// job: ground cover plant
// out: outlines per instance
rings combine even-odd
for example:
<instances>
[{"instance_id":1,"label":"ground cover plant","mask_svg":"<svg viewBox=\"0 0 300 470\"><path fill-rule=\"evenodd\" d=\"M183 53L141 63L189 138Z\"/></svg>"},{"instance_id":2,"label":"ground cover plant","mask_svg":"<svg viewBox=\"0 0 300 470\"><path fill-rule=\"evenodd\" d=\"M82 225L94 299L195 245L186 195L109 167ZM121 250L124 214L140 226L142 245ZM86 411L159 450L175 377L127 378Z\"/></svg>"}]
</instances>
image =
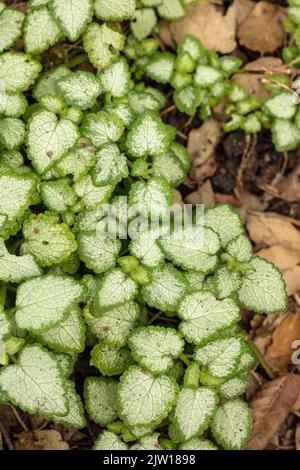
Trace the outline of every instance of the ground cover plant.
<instances>
[{"instance_id":1,"label":"ground cover plant","mask_svg":"<svg viewBox=\"0 0 300 470\"><path fill-rule=\"evenodd\" d=\"M169 96L159 84L171 84L175 106L182 113L208 120L214 107L226 98L224 130L229 132L240 128L248 134L257 134L264 127L271 130L274 144L278 151L294 150L300 142L300 116L295 91L297 79L288 85L281 73L267 83L271 96L263 102L248 95L245 89L231 80L231 76L242 68L242 60L230 55L219 56L207 50L197 38L187 34L174 52L159 50L160 44L156 37L158 18L177 20L185 16L185 7L194 2L175 0L110 1L70 0L30 0L25 12L0 3L0 369L0 403L10 403L31 414L37 414L70 428L84 429L93 421L101 430L93 445L95 450L158 449L244 449L251 435L251 412L246 402L240 398L249 385L250 370L256 362L255 354L239 324L242 308L261 314L283 313L288 307L285 283L279 270L271 262L254 255L240 213L226 203L205 209L204 224L196 222L178 231L173 203L174 189L186 179L191 163L187 148L178 141L176 128L162 119ZM108 228L110 218L101 208L109 204L122 237L105 236L98 228ZM76 365L85 354L93 368L81 384L76 381ZM45 52L60 45L63 51L60 63L44 67ZM163 221L172 212L171 232L165 232ZM158 222L158 229L148 228L146 223L153 214ZM22 50L13 49L20 37L24 46ZM128 231L128 219L134 226L133 232ZM124 196L129 204L123 207Z\"/></svg>"}]
</instances>

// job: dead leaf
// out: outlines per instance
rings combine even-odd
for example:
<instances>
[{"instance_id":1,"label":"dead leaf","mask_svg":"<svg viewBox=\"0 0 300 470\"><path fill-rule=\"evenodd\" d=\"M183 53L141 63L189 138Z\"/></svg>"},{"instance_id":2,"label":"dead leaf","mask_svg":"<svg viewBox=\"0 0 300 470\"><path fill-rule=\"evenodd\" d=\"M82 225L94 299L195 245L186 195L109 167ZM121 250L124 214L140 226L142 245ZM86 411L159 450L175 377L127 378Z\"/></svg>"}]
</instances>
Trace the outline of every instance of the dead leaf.
<instances>
[{"instance_id":1,"label":"dead leaf","mask_svg":"<svg viewBox=\"0 0 300 470\"><path fill-rule=\"evenodd\" d=\"M276 244L269 248L261 249L255 254L266 259L274 263L280 270L284 270L289 269L294 267L300 263L300 252L291 249L284 245Z\"/></svg>"},{"instance_id":2,"label":"dead leaf","mask_svg":"<svg viewBox=\"0 0 300 470\"><path fill-rule=\"evenodd\" d=\"M283 245L292 250L300 251L300 231L295 228L290 222L279 216L273 213L265 213L253 212L248 215L247 228L251 238L256 244L263 243L270 246L278 244Z\"/></svg>"},{"instance_id":3,"label":"dead leaf","mask_svg":"<svg viewBox=\"0 0 300 470\"><path fill-rule=\"evenodd\" d=\"M239 208L240 206L240 201L234 196L229 194L217 193L215 195L216 203L221 204L229 204L235 207L235 208Z\"/></svg>"},{"instance_id":4,"label":"dead leaf","mask_svg":"<svg viewBox=\"0 0 300 470\"><path fill-rule=\"evenodd\" d=\"M269 53L274 51L283 45L284 40L283 19L282 11L280 7L272 3L261 1L256 4L256 5L239 27L238 32L238 37L241 44L251 50L263 53Z\"/></svg>"},{"instance_id":5,"label":"dead leaf","mask_svg":"<svg viewBox=\"0 0 300 470\"><path fill-rule=\"evenodd\" d=\"M159 24L159 35L161 39L165 45L170 47L174 49L176 48L176 44L172 36L170 29L170 23L164 20L161 20Z\"/></svg>"},{"instance_id":6,"label":"dead leaf","mask_svg":"<svg viewBox=\"0 0 300 470\"><path fill-rule=\"evenodd\" d=\"M282 69L283 64L280 58L266 56L268 57L262 57L245 65L243 69L243 73L234 75L232 79L237 83L241 85L247 90L250 95L255 96L260 99L264 101L269 97L269 93L263 85L262 80L266 78L266 73L270 74L275 73L279 73Z\"/></svg>"},{"instance_id":7,"label":"dead leaf","mask_svg":"<svg viewBox=\"0 0 300 470\"><path fill-rule=\"evenodd\" d=\"M206 180L204 184L197 189L198 190L191 193L185 198L185 202L188 204L204 204L205 207L209 207L214 205L215 203L215 199L213 190L212 185L210 180Z\"/></svg>"},{"instance_id":8,"label":"dead leaf","mask_svg":"<svg viewBox=\"0 0 300 470\"><path fill-rule=\"evenodd\" d=\"M198 166L202 164L212 156L213 156L216 147L220 141L223 133L222 132L220 123L213 119L208 119L200 128L194 129L189 133L188 144L188 150L194 165Z\"/></svg>"},{"instance_id":9,"label":"dead leaf","mask_svg":"<svg viewBox=\"0 0 300 470\"><path fill-rule=\"evenodd\" d=\"M61 435L58 431L54 430L43 430L41 431L37 431L29 432L25 431L20 433L15 443L15 449L18 450L69 450L69 446L68 443L64 442Z\"/></svg>"},{"instance_id":10,"label":"dead leaf","mask_svg":"<svg viewBox=\"0 0 300 470\"><path fill-rule=\"evenodd\" d=\"M294 202L300 200L300 165L298 165L287 177L282 179L276 184L276 188L278 189L280 197L289 202Z\"/></svg>"},{"instance_id":11,"label":"dead leaf","mask_svg":"<svg viewBox=\"0 0 300 470\"><path fill-rule=\"evenodd\" d=\"M263 450L272 439L281 425L285 420L292 408L298 397L299 391L299 384L293 375L286 375L266 383L255 396L253 400L249 403L252 410L253 418L252 438L246 447L250 450Z\"/></svg>"},{"instance_id":12,"label":"dead leaf","mask_svg":"<svg viewBox=\"0 0 300 470\"><path fill-rule=\"evenodd\" d=\"M291 412L299 414L300 410L300 393L298 395L298 397L291 410ZM299 386L299 391L300 391L300 375L295 375L293 376L297 379Z\"/></svg>"},{"instance_id":13,"label":"dead leaf","mask_svg":"<svg viewBox=\"0 0 300 470\"><path fill-rule=\"evenodd\" d=\"M244 66L243 70L250 72L273 73L278 73L282 72L283 63L281 59L277 57L269 56L265 56L257 59L253 61L249 62Z\"/></svg>"},{"instance_id":14,"label":"dead leaf","mask_svg":"<svg viewBox=\"0 0 300 470\"><path fill-rule=\"evenodd\" d=\"M234 0L233 4L228 8L228 14L234 14L236 21L237 26L238 26L244 21L251 11L255 6L255 2L251 0Z\"/></svg>"},{"instance_id":15,"label":"dead leaf","mask_svg":"<svg viewBox=\"0 0 300 470\"><path fill-rule=\"evenodd\" d=\"M296 450L300 450L300 424L298 424L296 429L295 438L295 444Z\"/></svg>"},{"instance_id":16,"label":"dead leaf","mask_svg":"<svg viewBox=\"0 0 300 470\"><path fill-rule=\"evenodd\" d=\"M287 292L289 296L293 295L300 291L300 266L298 265L290 269L284 270L282 274L285 281L286 282Z\"/></svg>"},{"instance_id":17,"label":"dead leaf","mask_svg":"<svg viewBox=\"0 0 300 470\"><path fill-rule=\"evenodd\" d=\"M201 165L197 167L193 166L190 172L190 175L191 179L198 183L202 183L204 181L208 178L212 177L215 173L217 168L217 165L214 157L211 157L207 160Z\"/></svg>"},{"instance_id":18,"label":"dead leaf","mask_svg":"<svg viewBox=\"0 0 300 470\"><path fill-rule=\"evenodd\" d=\"M228 9L227 14L223 15L216 7L212 0L201 0L201 2L187 8L187 14L183 19L170 23L170 31L176 43L180 42L185 34L191 34L199 38L203 43L205 48L214 51L222 53L231 53L236 47L235 33L236 27L236 11Z\"/></svg>"},{"instance_id":19,"label":"dead leaf","mask_svg":"<svg viewBox=\"0 0 300 470\"><path fill-rule=\"evenodd\" d=\"M272 344L268 347L267 352L267 356L272 359L271 364L274 368L279 369L283 369L287 367L291 362L291 358L294 351L292 347L293 342L300 339L300 314L298 313L296 314L289 314L275 329L272 336Z\"/></svg>"}]
</instances>

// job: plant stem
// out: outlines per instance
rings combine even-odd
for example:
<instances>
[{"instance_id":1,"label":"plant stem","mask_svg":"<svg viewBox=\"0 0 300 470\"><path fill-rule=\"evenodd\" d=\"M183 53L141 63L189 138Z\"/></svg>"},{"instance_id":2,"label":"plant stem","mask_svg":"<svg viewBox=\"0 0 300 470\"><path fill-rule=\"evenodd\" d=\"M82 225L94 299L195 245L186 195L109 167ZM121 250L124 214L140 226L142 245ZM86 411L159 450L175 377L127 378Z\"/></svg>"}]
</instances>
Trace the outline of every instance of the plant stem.
<instances>
[{"instance_id":1,"label":"plant stem","mask_svg":"<svg viewBox=\"0 0 300 470\"><path fill-rule=\"evenodd\" d=\"M68 68L72 68L77 66L81 64L87 60L88 60L88 58L87 54L84 53L76 56L68 62L67 61L66 65Z\"/></svg>"},{"instance_id":2,"label":"plant stem","mask_svg":"<svg viewBox=\"0 0 300 470\"><path fill-rule=\"evenodd\" d=\"M163 312L159 312L155 314L154 314L151 318L148 323L149 325L153 323L158 319L159 319L162 313Z\"/></svg>"},{"instance_id":3,"label":"plant stem","mask_svg":"<svg viewBox=\"0 0 300 470\"><path fill-rule=\"evenodd\" d=\"M180 353L179 359L187 366L189 366L191 363L191 361L189 360L187 355L182 353L181 355Z\"/></svg>"},{"instance_id":4,"label":"plant stem","mask_svg":"<svg viewBox=\"0 0 300 470\"><path fill-rule=\"evenodd\" d=\"M10 315L16 312L17 311L17 307L13 307L13 308L6 310L5 311L6 314Z\"/></svg>"},{"instance_id":5,"label":"plant stem","mask_svg":"<svg viewBox=\"0 0 300 470\"><path fill-rule=\"evenodd\" d=\"M255 344L249 337L246 333L242 331L241 333L244 337L250 346L252 350L256 357L257 357L258 361L265 371L270 379L274 379L275 378L275 374L271 366L264 356L260 351Z\"/></svg>"}]
</instances>

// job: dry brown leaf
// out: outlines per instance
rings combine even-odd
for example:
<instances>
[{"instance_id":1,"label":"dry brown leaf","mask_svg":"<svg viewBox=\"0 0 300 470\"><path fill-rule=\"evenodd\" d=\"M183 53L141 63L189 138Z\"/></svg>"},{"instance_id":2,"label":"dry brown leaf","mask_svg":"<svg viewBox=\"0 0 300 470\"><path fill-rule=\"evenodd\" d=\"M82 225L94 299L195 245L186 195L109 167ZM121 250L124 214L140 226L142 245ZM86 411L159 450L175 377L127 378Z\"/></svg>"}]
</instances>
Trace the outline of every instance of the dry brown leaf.
<instances>
[{"instance_id":1,"label":"dry brown leaf","mask_svg":"<svg viewBox=\"0 0 300 470\"><path fill-rule=\"evenodd\" d=\"M16 450L69 450L69 446L68 443L64 442L61 435L58 431L54 430L43 430L30 432L25 431L20 433L15 443Z\"/></svg>"},{"instance_id":2,"label":"dry brown leaf","mask_svg":"<svg viewBox=\"0 0 300 470\"><path fill-rule=\"evenodd\" d=\"M244 86L248 93L264 101L268 98L269 94L263 85L262 80L266 78L266 73L279 73L282 69L283 64L281 59L273 57L265 56L267 57L262 57L245 65L243 69L244 73L235 75L233 76L233 80L243 86Z\"/></svg>"},{"instance_id":3,"label":"dry brown leaf","mask_svg":"<svg viewBox=\"0 0 300 470\"><path fill-rule=\"evenodd\" d=\"M273 52L278 48L282 46L284 41L283 18L281 7L268 2L262 1L256 4L256 5L239 27L238 32L238 37L241 44L254 51L258 51L262 53L268 53Z\"/></svg>"},{"instance_id":4,"label":"dry brown leaf","mask_svg":"<svg viewBox=\"0 0 300 470\"><path fill-rule=\"evenodd\" d=\"M247 448L250 450L263 450L272 439L281 425L285 420L292 408L298 397L299 391L299 384L293 375L286 375L266 383L255 396L253 400L249 403L252 410L253 420L252 437Z\"/></svg>"},{"instance_id":5,"label":"dry brown leaf","mask_svg":"<svg viewBox=\"0 0 300 470\"><path fill-rule=\"evenodd\" d=\"M254 212L248 215L247 228L251 238L256 244L263 243L270 246L278 244L283 245L293 250L300 251L300 231L295 228L290 222L279 216L273 213L262 213Z\"/></svg>"},{"instance_id":6,"label":"dry brown leaf","mask_svg":"<svg viewBox=\"0 0 300 470\"><path fill-rule=\"evenodd\" d=\"M217 168L217 165L214 157L211 157L207 160L201 165L197 167L193 166L190 172L190 176L192 180L198 183L202 183L204 181L208 178L212 177L215 173Z\"/></svg>"},{"instance_id":7,"label":"dry brown leaf","mask_svg":"<svg viewBox=\"0 0 300 470\"><path fill-rule=\"evenodd\" d=\"M289 202L299 201L300 197L300 165L298 165L287 177L282 179L276 184L276 188L278 189L280 197Z\"/></svg>"},{"instance_id":8,"label":"dry brown leaf","mask_svg":"<svg viewBox=\"0 0 300 470\"><path fill-rule=\"evenodd\" d=\"M281 59L277 57L271 56L265 56L257 59L253 61L249 62L244 66L243 70L250 72L273 73L278 73L282 72L283 63Z\"/></svg>"},{"instance_id":9,"label":"dry brown leaf","mask_svg":"<svg viewBox=\"0 0 300 470\"><path fill-rule=\"evenodd\" d=\"M300 291L300 266L298 265L290 269L284 270L282 274L285 281L286 282L287 292L289 296L293 295Z\"/></svg>"},{"instance_id":10,"label":"dry brown leaf","mask_svg":"<svg viewBox=\"0 0 300 470\"><path fill-rule=\"evenodd\" d=\"M232 4L228 9L228 14L232 15L233 14L234 14L236 21L236 25L238 26L244 21L256 4L254 1L250 0L235 0Z\"/></svg>"},{"instance_id":11,"label":"dry brown leaf","mask_svg":"<svg viewBox=\"0 0 300 470\"><path fill-rule=\"evenodd\" d=\"M185 202L188 204L204 204L205 207L209 207L214 205L215 203L215 199L213 190L212 185L210 180L206 180L204 184L200 186L197 190L191 193L185 198Z\"/></svg>"},{"instance_id":12,"label":"dry brown leaf","mask_svg":"<svg viewBox=\"0 0 300 470\"><path fill-rule=\"evenodd\" d=\"M236 47L235 33L236 29L236 11L229 9L225 16L216 7L212 0L202 0L196 4L187 8L187 14L183 19L170 23L170 31L176 43L180 42L185 34L191 34L199 38L207 49L222 53L231 53Z\"/></svg>"},{"instance_id":13,"label":"dry brown leaf","mask_svg":"<svg viewBox=\"0 0 300 470\"><path fill-rule=\"evenodd\" d=\"M272 359L271 364L275 369L275 366L277 370L286 368L291 362L291 358L294 351L292 347L294 341L300 339L300 314L298 313L296 314L289 314L275 329L272 336L272 344L268 347L267 352L267 356Z\"/></svg>"},{"instance_id":14,"label":"dry brown leaf","mask_svg":"<svg viewBox=\"0 0 300 470\"><path fill-rule=\"evenodd\" d=\"M215 195L216 203L221 204L229 204L235 207L235 208L239 208L240 206L240 202L235 196L228 194L219 193L215 193Z\"/></svg>"},{"instance_id":15,"label":"dry brown leaf","mask_svg":"<svg viewBox=\"0 0 300 470\"><path fill-rule=\"evenodd\" d=\"M172 190L173 194L173 204L178 204L183 205L183 201L181 193L176 189L174 189Z\"/></svg>"},{"instance_id":16,"label":"dry brown leaf","mask_svg":"<svg viewBox=\"0 0 300 470\"><path fill-rule=\"evenodd\" d=\"M170 47L174 49L176 48L176 44L172 36L170 29L170 23L164 20L161 20L159 24L159 35L161 39L165 45Z\"/></svg>"},{"instance_id":17,"label":"dry brown leaf","mask_svg":"<svg viewBox=\"0 0 300 470\"><path fill-rule=\"evenodd\" d=\"M300 251L293 250L284 245L276 244L269 248L261 249L255 254L264 258L274 263L280 270L284 270L289 269L294 267L300 263Z\"/></svg>"},{"instance_id":18,"label":"dry brown leaf","mask_svg":"<svg viewBox=\"0 0 300 470\"><path fill-rule=\"evenodd\" d=\"M291 410L294 414L295 413L299 414L300 412L300 375L296 375L294 376L297 380L299 385L299 392L298 397Z\"/></svg>"},{"instance_id":19,"label":"dry brown leaf","mask_svg":"<svg viewBox=\"0 0 300 470\"><path fill-rule=\"evenodd\" d=\"M188 150L194 165L198 166L202 164L212 156L213 156L216 147L220 141L222 136L222 132L220 123L213 119L208 119L200 128L194 129L189 133L188 142Z\"/></svg>"}]
</instances>

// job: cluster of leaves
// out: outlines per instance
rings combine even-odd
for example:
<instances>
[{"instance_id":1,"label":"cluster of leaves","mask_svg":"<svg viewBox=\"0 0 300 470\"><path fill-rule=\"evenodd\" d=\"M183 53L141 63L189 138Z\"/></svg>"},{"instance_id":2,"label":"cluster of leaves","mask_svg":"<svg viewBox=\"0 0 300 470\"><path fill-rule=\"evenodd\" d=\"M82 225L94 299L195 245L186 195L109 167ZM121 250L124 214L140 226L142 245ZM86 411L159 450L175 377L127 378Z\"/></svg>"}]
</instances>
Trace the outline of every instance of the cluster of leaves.
<instances>
[{"instance_id":1,"label":"cluster of leaves","mask_svg":"<svg viewBox=\"0 0 300 470\"><path fill-rule=\"evenodd\" d=\"M273 143L278 151L286 151L295 149L300 143L299 79L290 84L289 76L282 74L272 74L265 82L264 86L270 94L270 98L264 103L255 96L250 96L244 87L237 82L231 79L232 75L239 71L242 64L241 60L234 56L221 56L205 49L198 38L187 35L179 45L175 54L168 52L158 52L158 43L152 39L140 44L132 37L128 38L125 52L129 58L135 60L133 70L137 79L145 75L157 82L164 84L169 83L174 89L173 97L176 108L190 116L194 116L198 112L203 120L207 119L211 114L214 107L225 101L226 105L224 110L228 117L228 121L223 126L225 132L230 132L240 128L247 134L255 134L261 131L263 127L271 130Z\"/></svg>"},{"instance_id":2,"label":"cluster of leaves","mask_svg":"<svg viewBox=\"0 0 300 470\"><path fill-rule=\"evenodd\" d=\"M161 223L155 230L139 222L154 214L161 222L170 212L172 189L184 179L190 164L187 150L175 141L176 129L163 123L158 113L165 103L165 96L159 91L144 84L135 84L126 60L118 55L124 46L123 36L105 23L89 23L83 11L91 2L31 0L23 31L26 52L3 52L0 56L1 111L0 132L0 402L10 402L31 413L37 413L64 425L79 428L86 427L86 414L104 429L95 445L95 449L215 449L217 444L227 449L242 449L249 438L251 418L247 405L238 398L247 387L249 370L255 361L251 350L238 330L240 305L262 314L286 310L287 301L284 282L278 270L270 263L253 255L239 215L228 206L217 206L205 211L204 226L196 224L166 233ZM82 32L84 45L96 72L74 71L63 65L44 71L36 54L62 37L62 31L74 42ZM98 208L109 201L120 228L127 231L126 219L138 220L132 240L108 237L99 231L99 224L108 225L107 214ZM83 403L71 376L79 353L91 350L91 364L100 371L97 376L85 378ZM7 49L21 34L23 14L11 22L2 49ZM109 13L130 2L98 2L94 5L109 6ZM14 10L2 8L1 15L15 16ZM215 443L202 436L209 428ZM147 49L152 40L145 39L139 46ZM54 29L59 17L59 33L53 34ZM123 195L128 197L129 207L123 205ZM48 16L42 21L41 12Z\"/></svg>"},{"instance_id":3,"label":"cluster of leaves","mask_svg":"<svg viewBox=\"0 0 300 470\"><path fill-rule=\"evenodd\" d=\"M199 0L140 0L136 2L136 0L67 0L63 2L59 0L30 0L27 14L12 8L5 8L5 3L0 4L0 52L9 48L22 33L26 52L32 54L38 54L46 50L59 41L67 38L74 43L84 31L85 35L84 39L86 47L94 61L103 68L108 65L109 60L122 48L124 37L121 32L120 28L111 27L104 23L100 26L96 21L111 22L130 20L130 25L133 35L139 40L144 39L157 28L158 17L168 20L176 20L185 16L185 7ZM93 50L93 37L102 42L101 49Z\"/></svg>"},{"instance_id":4,"label":"cluster of leaves","mask_svg":"<svg viewBox=\"0 0 300 470\"><path fill-rule=\"evenodd\" d=\"M289 64L294 61L294 67L299 68L300 62L296 59L299 59L300 47L300 0L288 0L287 14L287 18L284 23L285 31L290 34L290 40L289 45L285 46L282 50L282 56L285 63Z\"/></svg>"}]
</instances>

